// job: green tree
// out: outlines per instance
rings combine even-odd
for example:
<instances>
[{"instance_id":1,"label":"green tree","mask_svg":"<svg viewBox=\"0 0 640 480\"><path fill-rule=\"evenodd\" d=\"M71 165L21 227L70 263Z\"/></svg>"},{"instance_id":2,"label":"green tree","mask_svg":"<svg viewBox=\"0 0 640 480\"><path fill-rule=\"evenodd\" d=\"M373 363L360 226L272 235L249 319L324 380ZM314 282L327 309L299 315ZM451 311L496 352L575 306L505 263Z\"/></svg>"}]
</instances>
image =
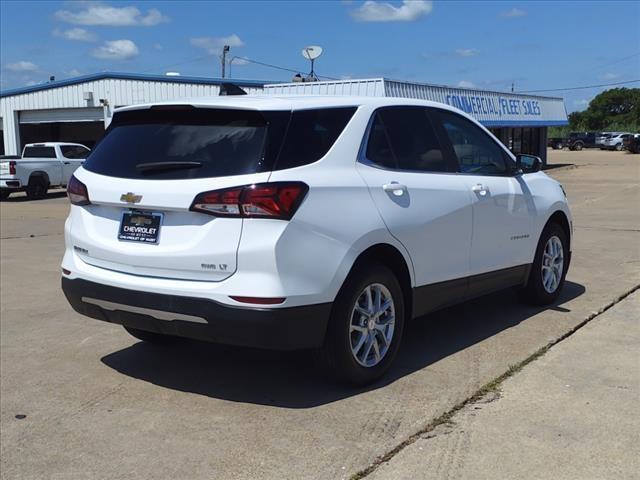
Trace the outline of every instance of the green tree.
<instances>
[{"instance_id":1,"label":"green tree","mask_svg":"<svg viewBox=\"0 0 640 480\"><path fill-rule=\"evenodd\" d=\"M587 109L581 112L574 112L568 116L571 130L576 131L640 131L640 88L614 88L601 93L592 99Z\"/></svg>"}]
</instances>

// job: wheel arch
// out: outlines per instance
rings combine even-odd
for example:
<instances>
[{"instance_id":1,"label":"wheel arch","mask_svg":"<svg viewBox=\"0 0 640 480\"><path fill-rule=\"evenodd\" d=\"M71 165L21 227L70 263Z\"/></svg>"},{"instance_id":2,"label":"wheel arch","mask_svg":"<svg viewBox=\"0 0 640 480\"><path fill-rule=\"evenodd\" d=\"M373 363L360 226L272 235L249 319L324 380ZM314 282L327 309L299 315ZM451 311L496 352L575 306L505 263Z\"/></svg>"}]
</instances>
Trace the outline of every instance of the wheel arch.
<instances>
[{"instance_id":1,"label":"wheel arch","mask_svg":"<svg viewBox=\"0 0 640 480\"><path fill-rule=\"evenodd\" d=\"M405 319L408 320L412 319L413 309L412 280L410 268L402 253L395 247L387 243L379 243L369 247L358 255L352 266L347 277L360 266L370 263L379 263L385 266L391 270L399 281L403 293L403 297L405 308Z\"/></svg>"},{"instance_id":2,"label":"wheel arch","mask_svg":"<svg viewBox=\"0 0 640 480\"><path fill-rule=\"evenodd\" d=\"M572 229L571 224L565 212L561 210L555 210L549 217L547 221L544 226L543 231L549 224L554 223L559 224L564 231L568 242L569 242L569 250L571 250L572 244Z\"/></svg>"},{"instance_id":3,"label":"wheel arch","mask_svg":"<svg viewBox=\"0 0 640 480\"><path fill-rule=\"evenodd\" d=\"M50 183L50 179L46 171L43 171L37 170L30 173L29 178L29 183L30 183L32 179L39 178L43 178L49 187Z\"/></svg>"}]
</instances>

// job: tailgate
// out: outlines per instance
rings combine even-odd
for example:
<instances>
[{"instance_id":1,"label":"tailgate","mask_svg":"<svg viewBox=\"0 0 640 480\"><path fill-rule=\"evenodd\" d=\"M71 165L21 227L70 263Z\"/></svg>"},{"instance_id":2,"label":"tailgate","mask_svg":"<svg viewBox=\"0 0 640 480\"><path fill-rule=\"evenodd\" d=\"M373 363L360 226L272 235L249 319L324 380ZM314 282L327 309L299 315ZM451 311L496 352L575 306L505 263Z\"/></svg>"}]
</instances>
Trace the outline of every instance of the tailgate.
<instances>
[{"instance_id":1,"label":"tailgate","mask_svg":"<svg viewBox=\"0 0 640 480\"><path fill-rule=\"evenodd\" d=\"M226 279L236 271L237 254L242 228L242 218L221 218L188 210L197 193L205 191L239 185L263 182L268 179L268 173L208 179L173 180L160 182L111 178L107 178L80 168L75 176L88 187L91 205L74 208L72 213L71 240L75 252L85 263L110 270L138 275L184 280L219 281ZM142 215L160 214L162 218L157 235L157 244L119 239L124 213L136 212ZM130 204L121 200L122 195L130 194L141 197L138 203Z\"/></svg>"}]
</instances>

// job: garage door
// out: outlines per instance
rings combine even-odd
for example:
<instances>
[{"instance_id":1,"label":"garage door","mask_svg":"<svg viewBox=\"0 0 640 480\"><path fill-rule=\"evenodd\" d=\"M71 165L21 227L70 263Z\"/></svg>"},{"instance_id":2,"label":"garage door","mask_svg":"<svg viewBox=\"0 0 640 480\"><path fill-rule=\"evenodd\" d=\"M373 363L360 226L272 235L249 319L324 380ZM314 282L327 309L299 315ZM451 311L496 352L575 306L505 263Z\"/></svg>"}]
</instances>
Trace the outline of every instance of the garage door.
<instances>
[{"instance_id":1,"label":"garage door","mask_svg":"<svg viewBox=\"0 0 640 480\"><path fill-rule=\"evenodd\" d=\"M22 124L45 123L72 122L80 122L103 121L103 108L74 108L72 109L57 109L21 111L19 115L19 122Z\"/></svg>"}]
</instances>

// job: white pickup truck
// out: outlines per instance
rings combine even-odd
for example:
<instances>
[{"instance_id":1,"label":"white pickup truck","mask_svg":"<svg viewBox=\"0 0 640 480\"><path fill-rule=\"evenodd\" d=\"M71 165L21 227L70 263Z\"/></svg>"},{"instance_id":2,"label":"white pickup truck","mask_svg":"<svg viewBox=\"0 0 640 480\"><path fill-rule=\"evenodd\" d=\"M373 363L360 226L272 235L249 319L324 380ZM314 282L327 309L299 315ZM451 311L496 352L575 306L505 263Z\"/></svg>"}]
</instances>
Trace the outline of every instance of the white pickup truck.
<instances>
[{"instance_id":1,"label":"white pickup truck","mask_svg":"<svg viewBox=\"0 0 640 480\"><path fill-rule=\"evenodd\" d=\"M90 149L83 145L74 143L49 142L28 144L23 149L22 158L0 160L0 198L5 199L13 192L26 191L28 198L33 199L43 198L51 187L65 187L74 171L81 165L90 152Z\"/></svg>"}]
</instances>

